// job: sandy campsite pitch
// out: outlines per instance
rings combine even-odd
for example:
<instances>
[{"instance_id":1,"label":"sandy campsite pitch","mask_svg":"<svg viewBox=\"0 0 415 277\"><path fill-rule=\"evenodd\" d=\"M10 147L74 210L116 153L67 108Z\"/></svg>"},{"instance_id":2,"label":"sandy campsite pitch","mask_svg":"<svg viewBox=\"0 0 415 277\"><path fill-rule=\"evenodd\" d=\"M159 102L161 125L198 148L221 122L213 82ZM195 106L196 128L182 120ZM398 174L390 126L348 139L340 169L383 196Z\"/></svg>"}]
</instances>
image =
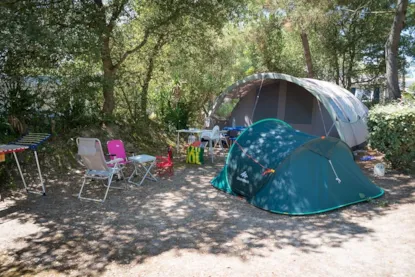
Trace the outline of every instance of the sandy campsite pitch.
<instances>
[{"instance_id":1,"label":"sandy campsite pitch","mask_svg":"<svg viewBox=\"0 0 415 277\"><path fill-rule=\"evenodd\" d=\"M0 276L301 276L415 276L415 177L391 171L383 178L372 177L373 162L360 162L361 166L367 175L385 190L385 195L379 199L323 214L310 216L287 216L274 214L257 209L239 198L228 195L212 187L209 182L223 166L223 157L201 167L177 165L174 177L155 183L147 181L140 187L130 187L125 190L111 190L106 202L102 204L77 200L75 196L81 184L81 171L75 171L60 179L47 175L47 197L15 193L0 200ZM95 193L103 193L101 186Z\"/></svg>"}]
</instances>

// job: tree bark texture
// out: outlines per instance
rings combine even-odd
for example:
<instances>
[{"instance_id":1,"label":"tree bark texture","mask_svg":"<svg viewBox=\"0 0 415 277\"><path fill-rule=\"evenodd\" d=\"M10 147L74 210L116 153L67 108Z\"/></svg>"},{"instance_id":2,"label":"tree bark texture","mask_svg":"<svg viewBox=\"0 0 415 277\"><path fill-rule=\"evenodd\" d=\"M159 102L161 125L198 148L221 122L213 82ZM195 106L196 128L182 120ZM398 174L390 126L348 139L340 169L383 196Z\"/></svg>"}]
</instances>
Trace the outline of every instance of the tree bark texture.
<instances>
[{"instance_id":1,"label":"tree bark texture","mask_svg":"<svg viewBox=\"0 0 415 277\"><path fill-rule=\"evenodd\" d=\"M104 102L102 111L108 115L112 114L115 107L115 100L114 91L115 83L116 69L113 65L111 57L111 51L110 47L109 36L104 34L102 38L102 43L101 56L103 67L104 74L103 77L103 90Z\"/></svg>"},{"instance_id":2,"label":"tree bark texture","mask_svg":"<svg viewBox=\"0 0 415 277\"><path fill-rule=\"evenodd\" d=\"M312 61L311 55L308 38L307 34L302 29L301 33L301 37L304 53L304 55L307 67L307 74L308 78L314 78L313 66Z\"/></svg>"},{"instance_id":3,"label":"tree bark texture","mask_svg":"<svg viewBox=\"0 0 415 277\"><path fill-rule=\"evenodd\" d=\"M385 98L389 99L393 98L396 99L401 97L401 93L399 88L398 67L398 54L400 38L401 32L404 27L405 18L408 5L408 0L397 0L397 4L396 11L393 23L387 40L385 46L386 75L386 85Z\"/></svg>"},{"instance_id":4,"label":"tree bark texture","mask_svg":"<svg viewBox=\"0 0 415 277\"><path fill-rule=\"evenodd\" d=\"M153 76L154 66L155 60L158 54L167 41L165 39L164 35L160 35L155 46L154 46L150 56L149 59L148 66L145 78L142 86L141 97L141 106L140 104L141 112L142 116L143 114L144 120L147 120L147 113L148 95L148 91L151 80Z\"/></svg>"},{"instance_id":5,"label":"tree bark texture","mask_svg":"<svg viewBox=\"0 0 415 277\"><path fill-rule=\"evenodd\" d=\"M107 68L106 69L104 64L104 66L104 72L103 87L103 91L104 101L103 108L102 110L105 114L110 115L112 114L114 109L115 109L115 98L114 94L115 82L115 75L116 73L114 69L112 70Z\"/></svg>"}]
</instances>

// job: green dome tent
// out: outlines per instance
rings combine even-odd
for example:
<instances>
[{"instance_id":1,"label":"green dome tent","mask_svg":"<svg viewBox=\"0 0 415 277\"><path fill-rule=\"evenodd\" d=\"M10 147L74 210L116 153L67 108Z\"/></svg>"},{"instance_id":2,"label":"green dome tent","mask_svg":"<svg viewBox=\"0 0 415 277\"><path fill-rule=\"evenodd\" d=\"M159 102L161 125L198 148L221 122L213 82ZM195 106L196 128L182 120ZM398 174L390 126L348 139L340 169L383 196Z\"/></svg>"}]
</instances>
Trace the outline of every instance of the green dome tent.
<instances>
[{"instance_id":1,"label":"green dome tent","mask_svg":"<svg viewBox=\"0 0 415 277\"><path fill-rule=\"evenodd\" d=\"M259 208L276 213L296 215L303 215L320 213L381 196L384 192L366 177L354 161L352 152L346 144L337 138L327 137L316 137L296 130L286 123L276 119L264 119L253 124L240 135L230 149L225 166L218 176L211 181L213 186L228 193L245 197L249 203Z\"/></svg>"}]
</instances>

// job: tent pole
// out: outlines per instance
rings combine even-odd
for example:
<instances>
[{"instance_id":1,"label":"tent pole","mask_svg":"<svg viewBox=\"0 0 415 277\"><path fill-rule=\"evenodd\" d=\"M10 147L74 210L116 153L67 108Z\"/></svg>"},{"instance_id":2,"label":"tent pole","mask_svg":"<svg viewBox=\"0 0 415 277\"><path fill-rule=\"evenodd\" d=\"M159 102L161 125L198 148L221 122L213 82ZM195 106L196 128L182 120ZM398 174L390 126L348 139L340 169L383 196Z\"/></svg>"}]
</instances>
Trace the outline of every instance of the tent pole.
<instances>
[{"instance_id":1,"label":"tent pole","mask_svg":"<svg viewBox=\"0 0 415 277\"><path fill-rule=\"evenodd\" d=\"M254 122L254 115L256 108L260 95L261 92L264 79L264 78L263 76L261 83L259 91L257 95L256 101L254 106L251 118L252 122Z\"/></svg>"}]
</instances>

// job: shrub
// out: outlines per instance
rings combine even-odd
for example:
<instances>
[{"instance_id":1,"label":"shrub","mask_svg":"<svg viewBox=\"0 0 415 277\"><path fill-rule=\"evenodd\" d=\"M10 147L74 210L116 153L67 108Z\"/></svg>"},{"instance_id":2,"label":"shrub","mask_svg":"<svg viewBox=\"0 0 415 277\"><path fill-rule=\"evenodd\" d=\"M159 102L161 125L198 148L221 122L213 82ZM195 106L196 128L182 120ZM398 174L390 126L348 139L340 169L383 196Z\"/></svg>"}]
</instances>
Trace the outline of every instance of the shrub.
<instances>
[{"instance_id":1,"label":"shrub","mask_svg":"<svg viewBox=\"0 0 415 277\"><path fill-rule=\"evenodd\" d=\"M415 159L415 106L410 104L404 105L397 103L393 103L384 106L378 105L371 109L369 113L368 124L370 136L370 145L385 154L385 159L390 162L393 168L402 169L409 169L413 166Z\"/></svg>"},{"instance_id":2,"label":"shrub","mask_svg":"<svg viewBox=\"0 0 415 277\"><path fill-rule=\"evenodd\" d=\"M188 103L184 101L179 101L176 105L172 104L169 102L166 109L164 118L163 119L166 126L169 126L169 129L174 129L178 130L186 128L188 128L188 122L191 116L192 110L191 103Z\"/></svg>"}]
</instances>

